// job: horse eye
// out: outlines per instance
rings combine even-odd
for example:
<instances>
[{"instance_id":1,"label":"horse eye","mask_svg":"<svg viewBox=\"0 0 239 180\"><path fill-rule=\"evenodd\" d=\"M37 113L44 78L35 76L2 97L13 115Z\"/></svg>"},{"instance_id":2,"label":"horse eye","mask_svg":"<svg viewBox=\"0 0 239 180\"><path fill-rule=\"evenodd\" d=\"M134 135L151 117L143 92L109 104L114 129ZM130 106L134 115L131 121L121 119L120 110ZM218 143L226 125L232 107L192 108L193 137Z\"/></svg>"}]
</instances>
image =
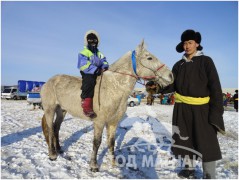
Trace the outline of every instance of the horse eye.
<instances>
[{"instance_id":1,"label":"horse eye","mask_svg":"<svg viewBox=\"0 0 239 180\"><path fill-rule=\"evenodd\" d=\"M152 60L152 57L148 57L147 60Z\"/></svg>"}]
</instances>

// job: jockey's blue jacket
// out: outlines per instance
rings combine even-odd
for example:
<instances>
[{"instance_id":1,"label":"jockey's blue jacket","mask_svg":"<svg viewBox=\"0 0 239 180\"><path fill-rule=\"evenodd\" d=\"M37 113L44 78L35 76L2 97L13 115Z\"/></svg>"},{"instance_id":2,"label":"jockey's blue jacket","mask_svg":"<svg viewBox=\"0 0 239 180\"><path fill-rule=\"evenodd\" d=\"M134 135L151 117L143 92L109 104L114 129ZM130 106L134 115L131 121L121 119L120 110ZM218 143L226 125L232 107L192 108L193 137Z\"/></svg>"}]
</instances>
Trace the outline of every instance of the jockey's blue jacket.
<instances>
[{"instance_id":1,"label":"jockey's blue jacket","mask_svg":"<svg viewBox=\"0 0 239 180\"><path fill-rule=\"evenodd\" d=\"M103 54L99 51L96 52L98 53L93 54L85 45L84 50L81 51L78 56L78 65L77 67L86 74L93 74L99 70L102 69L108 69L109 66L107 61Z\"/></svg>"}]
</instances>

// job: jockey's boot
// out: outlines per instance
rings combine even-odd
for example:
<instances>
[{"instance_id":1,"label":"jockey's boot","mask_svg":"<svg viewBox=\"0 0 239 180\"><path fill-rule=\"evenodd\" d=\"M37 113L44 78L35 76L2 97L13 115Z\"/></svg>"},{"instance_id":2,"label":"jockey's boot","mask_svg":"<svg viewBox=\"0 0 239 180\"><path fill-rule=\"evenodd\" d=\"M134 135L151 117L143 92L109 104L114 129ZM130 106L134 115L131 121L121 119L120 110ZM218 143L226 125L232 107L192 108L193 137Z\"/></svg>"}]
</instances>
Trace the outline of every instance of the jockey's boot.
<instances>
[{"instance_id":1,"label":"jockey's boot","mask_svg":"<svg viewBox=\"0 0 239 180\"><path fill-rule=\"evenodd\" d=\"M91 118L95 118L97 116L95 112L93 110L93 98L84 98L86 99L82 99L81 106L82 106L84 115Z\"/></svg>"}]
</instances>

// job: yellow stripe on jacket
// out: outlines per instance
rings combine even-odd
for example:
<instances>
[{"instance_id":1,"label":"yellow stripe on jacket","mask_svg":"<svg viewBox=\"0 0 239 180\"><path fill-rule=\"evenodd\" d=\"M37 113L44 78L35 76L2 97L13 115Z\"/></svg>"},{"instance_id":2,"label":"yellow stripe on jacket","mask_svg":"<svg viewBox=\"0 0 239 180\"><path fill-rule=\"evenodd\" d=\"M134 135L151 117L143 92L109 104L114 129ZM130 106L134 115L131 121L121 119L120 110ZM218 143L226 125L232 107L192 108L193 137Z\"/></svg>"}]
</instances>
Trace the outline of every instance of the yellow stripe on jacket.
<instances>
[{"instance_id":1,"label":"yellow stripe on jacket","mask_svg":"<svg viewBox=\"0 0 239 180\"><path fill-rule=\"evenodd\" d=\"M183 103L193 105L200 105L207 104L209 102L210 98L209 96L205 97L194 97L184 96L177 93L175 93L175 102L178 103Z\"/></svg>"}]
</instances>

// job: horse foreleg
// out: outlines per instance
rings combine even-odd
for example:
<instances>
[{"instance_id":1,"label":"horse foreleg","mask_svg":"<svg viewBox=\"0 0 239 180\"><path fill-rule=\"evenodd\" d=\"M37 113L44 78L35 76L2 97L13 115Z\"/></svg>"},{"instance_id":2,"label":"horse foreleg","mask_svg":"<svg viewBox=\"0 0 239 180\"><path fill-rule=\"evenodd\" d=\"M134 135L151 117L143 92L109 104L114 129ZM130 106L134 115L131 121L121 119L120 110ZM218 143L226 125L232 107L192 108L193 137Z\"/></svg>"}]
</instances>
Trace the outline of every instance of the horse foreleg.
<instances>
[{"instance_id":1,"label":"horse foreleg","mask_svg":"<svg viewBox=\"0 0 239 180\"><path fill-rule=\"evenodd\" d=\"M93 151L91 157L90 166L90 170L94 172L98 172L99 170L99 169L97 161L97 155L99 147L101 143L102 138L102 134L104 126L103 122L98 122L100 123L94 123L94 132L93 147Z\"/></svg>"},{"instance_id":2,"label":"horse foreleg","mask_svg":"<svg viewBox=\"0 0 239 180\"><path fill-rule=\"evenodd\" d=\"M111 157L113 167L115 164L115 156L114 152L115 140L115 136L117 125L118 124L114 124L112 123L113 124L108 123L106 126L107 130L107 141Z\"/></svg>"}]
</instances>

